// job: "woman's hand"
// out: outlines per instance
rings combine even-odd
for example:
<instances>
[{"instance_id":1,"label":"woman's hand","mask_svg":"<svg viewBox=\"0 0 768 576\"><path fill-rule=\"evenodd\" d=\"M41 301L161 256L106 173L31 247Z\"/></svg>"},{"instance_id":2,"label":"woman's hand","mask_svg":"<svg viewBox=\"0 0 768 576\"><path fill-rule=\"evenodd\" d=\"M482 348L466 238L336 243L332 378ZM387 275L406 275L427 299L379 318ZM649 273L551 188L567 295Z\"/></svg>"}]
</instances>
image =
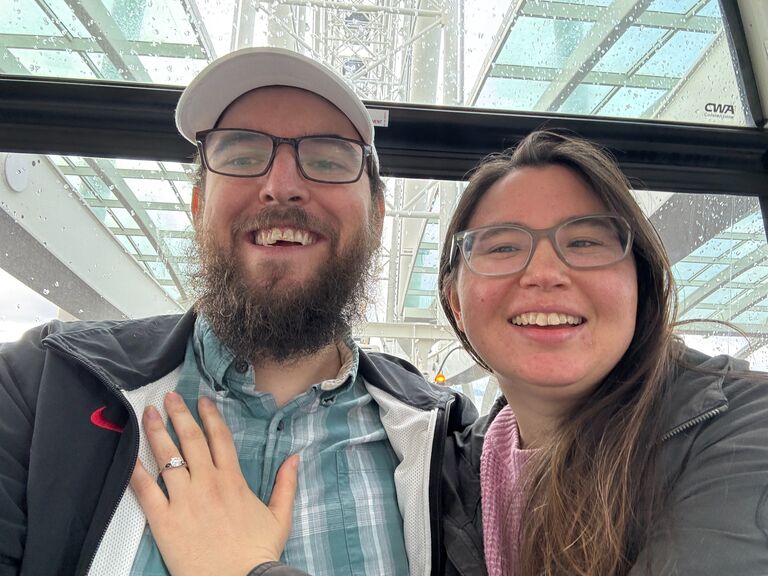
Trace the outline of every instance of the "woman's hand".
<instances>
[{"instance_id":1,"label":"woman's hand","mask_svg":"<svg viewBox=\"0 0 768 576\"><path fill-rule=\"evenodd\" d=\"M231 434L213 402L206 398L200 398L198 406L205 433L199 427L179 395L173 392L166 395L165 406L180 442L180 451L169 435L158 411L150 406L143 414L143 425L167 489L168 497L138 460L131 479L131 485L147 517L151 531L167 567L174 576L192 575L243 576L260 563L279 559L290 532L293 503L297 482L298 455L290 456L279 469L269 506L265 506L249 488L242 474ZM183 457L187 464L164 469L165 464L178 457Z\"/></svg>"}]
</instances>

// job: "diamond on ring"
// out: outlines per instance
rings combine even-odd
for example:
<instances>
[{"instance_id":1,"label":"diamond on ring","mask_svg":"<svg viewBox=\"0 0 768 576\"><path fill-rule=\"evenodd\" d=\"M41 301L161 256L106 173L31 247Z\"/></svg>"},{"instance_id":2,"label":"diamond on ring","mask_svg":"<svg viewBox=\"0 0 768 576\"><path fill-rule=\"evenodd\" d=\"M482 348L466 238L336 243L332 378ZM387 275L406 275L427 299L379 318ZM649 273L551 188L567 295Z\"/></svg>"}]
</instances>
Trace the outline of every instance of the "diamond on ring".
<instances>
[{"instance_id":1,"label":"diamond on ring","mask_svg":"<svg viewBox=\"0 0 768 576\"><path fill-rule=\"evenodd\" d=\"M164 470L168 470L180 467L188 466L186 462L182 457L175 456L170 459L164 466Z\"/></svg>"}]
</instances>

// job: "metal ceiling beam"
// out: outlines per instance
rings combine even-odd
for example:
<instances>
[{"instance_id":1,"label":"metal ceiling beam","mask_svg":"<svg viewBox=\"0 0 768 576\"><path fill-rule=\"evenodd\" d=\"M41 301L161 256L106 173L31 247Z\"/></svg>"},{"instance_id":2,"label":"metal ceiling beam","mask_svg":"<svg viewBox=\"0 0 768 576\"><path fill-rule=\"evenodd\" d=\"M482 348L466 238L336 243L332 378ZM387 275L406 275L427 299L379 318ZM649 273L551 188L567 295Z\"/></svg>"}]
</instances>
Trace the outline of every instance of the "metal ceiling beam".
<instances>
[{"instance_id":1,"label":"metal ceiling beam","mask_svg":"<svg viewBox=\"0 0 768 576\"><path fill-rule=\"evenodd\" d=\"M512 29L520 14L521 8L526 0L511 0L508 8L504 16L494 37L494 40L485 58L466 101L469 106L474 105L479 97L486 80L490 75L491 69L508 39Z\"/></svg>"},{"instance_id":2,"label":"metal ceiling beam","mask_svg":"<svg viewBox=\"0 0 768 576\"><path fill-rule=\"evenodd\" d=\"M182 276L174 260L170 259L170 252L152 219L126 183L116 172L108 161L97 159L87 158L85 160L97 176L118 200L123 208L129 211L130 215L137 223L144 236L149 242L157 253L159 258L167 270L183 301L187 300L187 295ZM189 223L191 228L191 218Z\"/></svg>"},{"instance_id":3,"label":"metal ceiling beam","mask_svg":"<svg viewBox=\"0 0 768 576\"><path fill-rule=\"evenodd\" d=\"M653 88L670 90L676 86L680 78L646 75L591 71L583 77L582 84L590 84L635 88ZM494 64L490 71L489 76L493 78L502 78L545 81L554 81L558 79L561 73L559 69L529 66Z\"/></svg>"},{"instance_id":4,"label":"metal ceiling beam","mask_svg":"<svg viewBox=\"0 0 768 576\"><path fill-rule=\"evenodd\" d=\"M720 320L731 321L752 306L768 296L768 282L762 282L738 298L720 306L716 317ZM739 260L728 268L728 276L735 277L768 259L768 246L764 245ZM685 299L685 310L681 310L681 316L686 311L697 308L700 302L719 289L729 287L722 279L715 277L705 285L699 288L692 294Z\"/></svg>"},{"instance_id":5,"label":"metal ceiling beam","mask_svg":"<svg viewBox=\"0 0 768 576\"><path fill-rule=\"evenodd\" d=\"M81 53L88 53L101 52L101 45L93 38L16 34L2 34L2 42L5 49L20 49L40 51L42 46L51 51L69 51ZM120 52L130 52L137 56L164 57L195 59L206 59L206 54L201 46L172 43L159 43L143 41L129 41L124 39L120 41L113 41L113 46ZM9 74L25 74L30 72L25 69L14 70L6 67L4 61L0 61L0 69Z\"/></svg>"},{"instance_id":6,"label":"metal ceiling beam","mask_svg":"<svg viewBox=\"0 0 768 576\"><path fill-rule=\"evenodd\" d=\"M619 39L624 33L643 13L653 0L616 0L606 8L601 19L596 21L586 36L561 67L561 73L557 79L551 82L533 107L534 110L556 111L598 62Z\"/></svg>"},{"instance_id":7,"label":"metal ceiling beam","mask_svg":"<svg viewBox=\"0 0 768 576\"><path fill-rule=\"evenodd\" d=\"M204 51L204 57L207 61L211 61L217 58L217 54L204 20L197 5L197 0L180 0L183 9L189 21L190 25L197 40L200 48Z\"/></svg>"},{"instance_id":8,"label":"metal ceiling beam","mask_svg":"<svg viewBox=\"0 0 768 576\"><path fill-rule=\"evenodd\" d=\"M687 196L672 196L648 218L659 234L666 248L672 265L684 259L688 260L690 254L710 239L719 235L755 210L755 198L743 197L725 199L710 195L698 195L693 197ZM694 222L697 226L681 226L680 222ZM734 235L740 239L740 235Z\"/></svg>"},{"instance_id":9,"label":"metal ceiling beam","mask_svg":"<svg viewBox=\"0 0 768 576\"><path fill-rule=\"evenodd\" d=\"M2 246L11 256L0 261L1 266L29 286L33 288L77 318L101 318L138 317L181 310L178 306L133 258L123 248L89 209L81 202L78 194L74 194L65 179L47 159L38 155L4 155L0 160L5 178L0 177L0 210L3 221L0 230L5 237ZM18 178L22 179L12 186L10 181Z\"/></svg>"},{"instance_id":10,"label":"metal ceiling beam","mask_svg":"<svg viewBox=\"0 0 768 576\"><path fill-rule=\"evenodd\" d=\"M695 32L717 32L721 27L719 18L694 15L698 9L694 9L691 15L652 11L644 11L631 25L658 28L673 28L677 30ZM530 17L537 17L549 19L557 18L572 21L595 22L606 18L605 13L608 7L570 4L554 1L540 0L536 2L530 2L525 5L522 15Z\"/></svg>"},{"instance_id":11,"label":"metal ceiling beam","mask_svg":"<svg viewBox=\"0 0 768 576\"><path fill-rule=\"evenodd\" d=\"M0 71L6 74L16 74L23 75L28 74L28 71L8 48L4 47L0 47Z\"/></svg>"},{"instance_id":12,"label":"metal ceiling beam","mask_svg":"<svg viewBox=\"0 0 768 576\"><path fill-rule=\"evenodd\" d=\"M370 4L331 1L325 0L282 0L282 4L306 7L313 7L354 12L381 12L400 15L438 17L442 15L441 11L392 5L391 6Z\"/></svg>"},{"instance_id":13,"label":"metal ceiling beam","mask_svg":"<svg viewBox=\"0 0 768 576\"><path fill-rule=\"evenodd\" d=\"M152 81L138 56L131 52L121 50L125 37L122 31L100 0L65 0L68 6L96 41L101 49L116 68L116 72L125 80L131 81L148 82Z\"/></svg>"},{"instance_id":14,"label":"metal ceiling beam","mask_svg":"<svg viewBox=\"0 0 768 576\"><path fill-rule=\"evenodd\" d=\"M108 227L108 229L113 235L117 236L119 235L144 237L144 231L137 228L120 228ZM191 239L192 235L189 231L180 231L168 230L163 232L163 238L172 238Z\"/></svg>"},{"instance_id":15,"label":"metal ceiling beam","mask_svg":"<svg viewBox=\"0 0 768 576\"><path fill-rule=\"evenodd\" d=\"M4 248L4 257L0 262L0 267L31 289L76 318L83 319L117 319L125 317L124 313L73 272L71 268L52 254L46 245L39 241L20 224L11 214L0 208L0 243Z\"/></svg>"},{"instance_id":16,"label":"metal ceiling beam","mask_svg":"<svg viewBox=\"0 0 768 576\"><path fill-rule=\"evenodd\" d=\"M40 35L18 34L2 34L2 42L5 49L41 50L41 46L45 46L47 50L73 51L76 52L89 52L100 51L99 44L92 38Z\"/></svg>"},{"instance_id":17,"label":"metal ceiling beam","mask_svg":"<svg viewBox=\"0 0 768 576\"><path fill-rule=\"evenodd\" d=\"M401 322L385 323L375 322L369 322L364 325L360 326L353 331L355 336L360 336L390 339L449 340L455 340L456 338L450 327L425 323Z\"/></svg>"}]
</instances>

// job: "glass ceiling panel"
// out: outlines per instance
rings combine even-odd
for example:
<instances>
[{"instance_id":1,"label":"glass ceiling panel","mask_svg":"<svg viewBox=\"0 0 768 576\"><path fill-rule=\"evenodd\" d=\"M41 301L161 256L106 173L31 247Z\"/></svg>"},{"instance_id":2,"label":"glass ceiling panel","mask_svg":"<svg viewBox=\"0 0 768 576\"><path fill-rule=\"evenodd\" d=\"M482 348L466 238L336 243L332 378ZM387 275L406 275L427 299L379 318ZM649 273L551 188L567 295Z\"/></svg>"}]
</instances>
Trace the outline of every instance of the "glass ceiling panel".
<instances>
[{"instance_id":1,"label":"glass ceiling panel","mask_svg":"<svg viewBox=\"0 0 768 576\"><path fill-rule=\"evenodd\" d=\"M0 12L0 33L5 34L40 35L61 35L61 33L40 8L36 4L29 2L11 2L10 4L5 3L4 7Z\"/></svg>"},{"instance_id":2,"label":"glass ceiling panel","mask_svg":"<svg viewBox=\"0 0 768 576\"><path fill-rule=\"evenodd\" d=\"M691 10L696 5L701 2L698 0L654 0L648 8L648 11L668 12L680 14L684 14Z\"/></svg>"},{"instance_id":3,"label":"glass ceiling panel","mask_svg":"<svg viewBox=\"0 0 768 576\"><path fill-rule=\"evenodd\" d=\"M349 2L274 0L270 2L239 2L232 0L6 0L0 3L0 74L43 76L184 85L213 58L243 46L276 45L308 54L341 72L362 97L370 100L458 105L509 110L552 112L733 125L754 125L748 113L717 0L654 0L645 11L637 0L357 0ZM710 103L720 104L722 112L706 110ZM718 76L717 87L706 79Z\"/></svg>"},{"instance_id":4,"label":"glass ceiling panel","mask_svg":"<svg viewBox=\"0 0 768 576\"><path fill-rule=\"evenodd\" d=\"M196 44L196 38L187 16L179 0L148 1L144 0L103 0L104 7L115 23L126 40L147 42L176 44Z\"/></svg>"},{"instance_id":5,"label":"glass ceiling panel","mask_svg":"<svg viewBox=\"0 0 768 576\"><path fill-rule=\"evenodd\" d=\"M638 74L669 77L681 77L690 69L714 38L714 33L679 31L660 49L638 70Z\"/></svg>"},{"instance_id":6,"label":"glass ceiling panel","mask_svg":"<svg viewBox=\"0 0 768 576\"><path fill-rule=\"evenodd\" d=\"M115 236L128 253L135 256L138 253L136 248L129 238L125 236L121 235L115 235Z\"/></svg>"},{"instance_id":7,"label":"glass ceiling panel","mask_svg":"<svg viewBox=\"0 0 768 576\"><path fill-rule=\"evenodd\" d=\"M55 14L56 20L61 32L67 34L80 38L90 38L90 34L80 21L77 16L71 8L66 0L47 0L45 4L41 4L41 6L47 5L50 9L51 13Z\"/></svg>"},{"instance_id":8,"label":"glass ceiling panel","mask_svg":"<svg viewBox=\"0 0 768 576\"><path fill-rule=\"evenodd\" d=\"M595 23L589 22L527 17L523 16L518 19L510 31L510 38L504 45L496 60L496 64L557 68L563 67L566 63L569 56L588 34ZM531 42L534 37L537 42Z\"/></svg>"},{"instance_id":9,"label":"glass ceiling panel","mask_svg":"<svg viewBox=\"0 0 768 576\"><path fill-rule=\"evenodd\" d=\"M578 5L600 6L604 7L610 5L613 0L557 0L558 2L563 3Z\"/></svg>"},{"instance_id":10,"label":"glass ceiling panel","mask_svg":"<svg viewBox=\"0 0 768 576\"><path fill-rule=\"evenodd\" d=\"M736 125L755 125L746 108L739 74L735 71L728 39L718 4L710 0L656 0L647 8L633 0L592 3L556 0L523 0L513 5L497 35L500 40L490 50L487 66L475 81L468 100L476 106L575 114ZM518 94L526 92L526 84L531 84L535 99L528 107L520 107L522 101ZM505 102L505 83L514 83ZM538 84L544 79L551 81L545 90ZM725 113L712 112L718 102ZM716 87L708 78L721 78Z\"/></svg>"},{"instance_id":11,"label":"glass ceiling panel","mask_svg":"<svg viewBox=\"0 0 768 576\"><path fill-rule=\"evenodd\" d=\"M764 281L768 276L768 266L755 266L755 267L746 271L733 279L733 283L746 284L753 284Z\"/></svg>"},{"instance_id":12,"label":"glass ceiling panel","mask_svg":"<svg viewBox=\"0 0 768 576\"><path fill-rule=\"evenodd\" d=\"M575 88L560 108L560 112L571 114L579 114L586 110L592 111L600 105L605 99L615 88L610 86L600 85L582 84Z\"/></svg>"},{"instance_id":13,"label":"glass ceiling panel","mask_svg":"<svg viewBox=\"0 0 768 576\"><path fill-rule=\"evenodd\" d=\"M477 103L478 106L486 108L494 108L507 107L514 110L527 110L533 107L535 103L547 89L549 82L530 80L489 78L484 91Z\"/></svg>"},{"instance_id":14,"label":"glass ceiling panel","mask_svg":"<svg viewBox=\"0 0 768 576\"><path fill-rule=\"evenodd\" d=\"M598 72L609 72L625 74L642 58L649 53L654 46L662 37L665 33L664 29L658 28L631 26L607 52L598 62L594 69Z\"/></svg>"},{"instance_id":15,"label":"glass ceiling panel","mask_svg":"<svg viewBox=\"0 0 768 576\"><path fill-rule=\"evenodd\" d=\"M649 88L619 88L606 104L600 109L601 115L620 117L642 117L665 94L664 90Z\"/></svg>"},{"instance_id":16,"label":"glass ceiling panel","mask_svg":"<svg viewBox=\"0 0 768 576\"><path fill-rule=\"evenodd\" d=\"M157 256L157 252L150 242L146 237L140 236L132 236L131 241L135 244L142 255Z\"/></svg>"},{"instance_id":17,"label":"glass ceiling panel","mask_svg":"<svg viewBox=\"0 0 768 576\"><path fill-rule=\"evenodd\" d=\"M721 15L720 6L718 0L711 0L696 14L704 17L720 17Z\"/></svg>"},{"instance_id":18,"label":"glass ceiling panel","mask_svg":"<svg viewBox=\"0 0 768 576\"><path fill-rule=\"evenodd\" d=\"M177 203L179 199L176 194L173 187L169 181L154 179L125 178L125 182L130 186L138 200L146 202L154 202Z\"/></svg>"}]
</instances>

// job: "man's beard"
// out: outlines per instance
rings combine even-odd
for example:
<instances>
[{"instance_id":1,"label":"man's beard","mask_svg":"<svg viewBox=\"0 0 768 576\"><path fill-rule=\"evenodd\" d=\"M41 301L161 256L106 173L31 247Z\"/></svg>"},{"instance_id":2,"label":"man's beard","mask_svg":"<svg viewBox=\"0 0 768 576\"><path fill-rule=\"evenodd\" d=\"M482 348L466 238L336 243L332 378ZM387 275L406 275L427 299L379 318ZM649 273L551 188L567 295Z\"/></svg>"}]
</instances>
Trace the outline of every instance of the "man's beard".
<instances>
[{"instance_id":1,"label":"man's beard","mask_svg":"<svg viewBox=\"0 0 768 576\"><path fill-rule=\"evenodd\" d=\"M373 272L372 262L377 252L379 227L375 208L370 211L368 225L360 228L346 249L339 253L337 232L308 216L301 208L265 208L257 217L240 220L233 225L231 250L223 249L202 226L196 228L196 249L199 268L191 275L192 285L197 297L196 308L208 321L217 337L239 357L257 365L272 362L287 364L311 355L348 334L352 325L363 319L368 290L372 284ZM257 280L248 280L243 270L243 263L236 258L235 248L244 231L275 226L319 230L327 238L331 254L327 262L319 266L316 276L301 283L287 279L291 266L278 260L261 262Z\"/></svg>"}]
</instances>

